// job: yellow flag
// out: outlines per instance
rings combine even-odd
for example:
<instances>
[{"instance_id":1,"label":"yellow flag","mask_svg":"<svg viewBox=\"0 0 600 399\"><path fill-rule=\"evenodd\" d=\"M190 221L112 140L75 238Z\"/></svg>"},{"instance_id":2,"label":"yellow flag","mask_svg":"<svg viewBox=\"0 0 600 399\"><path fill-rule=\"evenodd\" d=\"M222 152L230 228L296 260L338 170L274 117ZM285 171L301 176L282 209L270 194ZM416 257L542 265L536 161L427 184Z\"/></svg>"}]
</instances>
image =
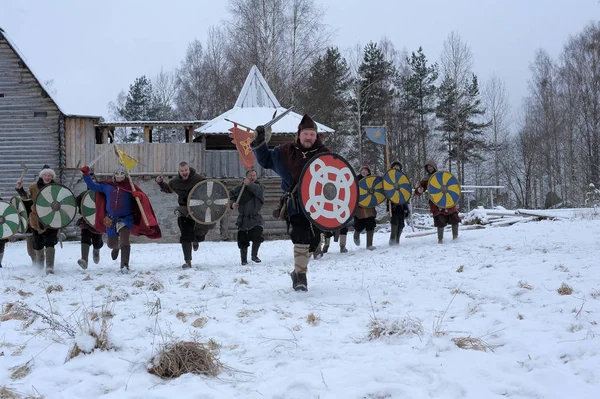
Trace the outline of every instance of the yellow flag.
<instances>
[{"instance_id":1,"label":"yellow flag","mask_svg":"<svg viewBox=\"0 0 600 399\"><path fill-rule=\"evenodd\" d=\"M117 149L117 153L119 158L120 163L126 168L127 172L130 172L131 169L136 166L139 161L125 153L124 151Z\"/></svg>"}]
</instances>

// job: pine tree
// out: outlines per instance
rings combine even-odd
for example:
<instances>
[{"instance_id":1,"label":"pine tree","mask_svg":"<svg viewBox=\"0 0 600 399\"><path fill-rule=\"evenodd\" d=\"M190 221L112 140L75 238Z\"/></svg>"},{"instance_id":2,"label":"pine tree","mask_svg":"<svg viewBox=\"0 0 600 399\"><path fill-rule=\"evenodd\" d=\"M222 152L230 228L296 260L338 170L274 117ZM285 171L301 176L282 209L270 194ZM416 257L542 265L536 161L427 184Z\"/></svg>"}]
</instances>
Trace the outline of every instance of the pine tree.
<instances>
[{"instance_id":1,"label":"pine tree","mask_svg":"<svg viewBox=\"0 0 600 399\"><path fill-rule=\"evenodd\" d=\"M149 79L144 75L136 79L132 85L131 85L123 108L119 109L119 113L125 120L129 121L152 120L155 114L152 85ZM124 141L129 142L134 142L139 141L139 138L143 136L143 132L142 128L134 128Z\"/></svg>"},{"instance_id":2,"label":"pine tree","mask_svg":"<svg viewBox=\"0 0 600 399\"><path fill-rule=\"evenodd\" d=\"M306 83L306 89L299 97L298 107L322 123L336 130L335 134L328 138L327 145L335 152L342 152L346 140L342 133L345 129L344 124L346 117L346 99L349 83L349 67L337 48L327 48L325 54L317 58L310 69L310 74Z\"/></svg>"},{"instance_id":3,"label":"pine tree","mask_svg":"<svg viewBox=\"0 0 600 399\"><path fill-rule=\"evenodd\" d=\"M446 78L442 83L439 89L439 102L435 112L442 124L437 128L444 133L443 141L448 155L450 172L452 168L450 162L454 161L456 165L457 176L462 183L465 177L465 165L472 162L482 159L482 151L486 149L486 142L484 138L484 129L489 126L489 122L478 122L477 118L482 116L485 112L481 107L480 92L476 75L472 73L471 80L462 87L458 87L452 79Z\"/></svg>"},{"instance_id":4,"label":"pine tree","mask_svg":"<svg viewBox=\"0 0 600 399\"><path fill-rule=\"evenodd\" d=\"M403 86L406 91L406 106L413 110L417 118L415 122L416 127L415 138L418 144L417 147L416 157L421 166L428 160L427 145L429 130L427 123L427 117L435 112L435 101L437 90L435 83L438 78L438 65L435 63L428 66L426 57L421 46L416 53L412 52L411 57L406 59L410 69L410 75L402 79Z\"/></svg>"}]
</instances>

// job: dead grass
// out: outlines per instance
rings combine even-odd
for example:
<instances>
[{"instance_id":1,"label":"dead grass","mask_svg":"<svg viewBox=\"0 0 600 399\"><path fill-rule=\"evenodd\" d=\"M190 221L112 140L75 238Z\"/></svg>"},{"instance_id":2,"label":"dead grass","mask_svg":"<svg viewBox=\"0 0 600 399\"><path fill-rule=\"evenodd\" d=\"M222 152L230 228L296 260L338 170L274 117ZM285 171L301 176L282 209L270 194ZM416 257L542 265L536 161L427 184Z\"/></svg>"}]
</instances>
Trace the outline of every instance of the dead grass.
<instances>
[{"instance_id":1,"label":"dead grass","mask_svg":"<svg viewBox=\"0 0 600 399\"><path fill-rule=\"evenodd\" d=\"M79 329L81 334L90 336L95 340L94 347L90 350L86 348L81 348L75 339L66 356L65 363L81 354L89 354L96 350L107 351L115 348L109 339L109 335L112 328L112 322L111 320L114 316L113 305L103 305L100 312L84 310L78 323Z\"/></svg>"},{"instance_id":2,"label":"dead grass","mask_svg":"<svg viewBox=\"0 0 600 399\"><path fill-rule=\"evenodd\" d=\"M160 291L164 289L164 285L158 279L154 278L151 278L148 284L148 289L154 291Z\"/></svg>"},{"instance_id":3,"label":"dead grass","mask_svg":"<svg viewBox=\"0 0 600 399\"><path fill-rule=\"evenodd\" d=\"M37 318L37 316L26 311L19 303L10 302L5 304L2 314L0 316L0 322L12 320L17 320L22 321L22 328L28 328Z\"/></svg>"},{"instance_id":4,"label":"dead grass","mask_svg":"<svg viewBox=\"0 0 600 399\"><path fill-rule=\"evenodd\" d=\"M84 281L88 281L92 280L92 277L89 275L88 275L82 280Z\"/></svg>"},{"instance_id":5,"label":"dead grass","mask_svg":"<svg viewBox=\"0 0 600 399\"><path fill-rule=\"evenodd\" d=\"M43 396L34 396L26 394L21 393L5 385L0 387L0 399L43 399Z\"/></svg>"},{"instance_id":6,"label":"dead grass","mask_svg":"<svg viewBox=\"0 0 600 399\"><path fill-rule=\"evenodd\" d=\"M20 366L16 366L9 369L10 372L11 370L11 374L10 378L13 380L17 380L21 379L25 377L31 372L31 368L33 361L34 360L29 360L24 364Z\"/></svg>"},{"instance_id":7,"label":"dead grass","mask_svg":"<svg viewBox=\"0 0 600 399\"><path fill-rule=\"evenodd\" d=\"M178 280L181 280L189 278L189 275L185 274L181 274L183 275L178 276Z\"/></svg>"},{"instance_id":8,"label":"dead grass","mask_svg":"<svg viewBox=\"0 0 600 399\"><path fill-rule=\"evenodd\" d=\"M524 315L520 314L519 313L517 317L519 320L523 320L524 319Z\"/></svg>"},{"instance_id":9,"label":"dead grass","mask_svg":"<svg viewBox=\"0 0 600 399\"><path fill-rule=\"evenodd\" d=\"M218 358L218 352L212 349L208 343L203 343L187 341L183 341L172 344L165 345L151 360L148 372L165 379L170 379L179 377L184 374L189 373L210 376L217 376L224 367Z\"/></svg>"},{"instance_id":10,"label":"dead grass","mask_svg":"<svg viewBox=\"0 0 600 399\"><path fill-rule=\"evenodd\" d=\"M461 265L456 271L456 272L461 273L464 271L464 265Z\"/></svg>"},{"instance_id":11,"label":"dead grass","mask_svg":"<svg viewBox=\"0 0 600 399\"><path fill-rule=\"evenodd\" d=\"M196 328L202 328L208 322L208 318L206 317L201 317L194 320L191 325Z\"/></svg>"},{"instance_id":12,"label":"dead grass","mask_svg":"<svg viewBox=\"0 0 600 399\"><path fill-rule=\"evenodd\" d=\"M557 290L557 292L561 295L570 295L574 292L573 291L572 287L571 287L565 283L562 283L560 287Z\"/></svg>"},{"instance_id":13,"label":"dead grass","mask_svg":"<svg viewBox=\"0 0 600 399\"><path fill-rule=\"evenodd\" d=\"M462 337L452 338L452 342L454 342L459 348L463 349L472 350L476 350L485 352L489 351L494 352L495 347L488 344L480 338L476 338L468 336L466 337Z\"/></svg>"},{"instance_id":14,"label":"dead grass","mask_svg":"<svg viewBox=\"0 0 600 399\"><path fill-rule=\"evenodd\" d=\"M63 292L64 290L64 288L60 285L50 285L46 287L46 293L51 294L49 293L56 292Z\"/></svg>"},{"instance_id":15,"label":"dead grass","mask_svg":"<svg viewBox=\"0 0 600 399\"><path fill-rule=\"evenodd\" d=\"M21 297L29 297L33 295L34 294L30 292L26 292L22 290L19 290L18 293Z\"/></svg>"},{"instance_id":16,"label":"dead grass","mask_svg":"<svg viewBox=\"0 0 600 399\"><path fill-rule=\"evenodd\" d=\"M599 299L600 297L600 290L594 289L590 292L590 296L594 299Z\"/></svg>"},{"instance_id":17,"label":"dead grass","mask_svg":"<svg viewBox=\"0 0 600 399\"><path fill-rule=\"evenodd\" d=\"M532 290L533 288L533 286L532 286L525 281L519 281L518 283L518 287L524 289L528 290Z\"/></svg>"},{"instance_id":18,"label":"dead grass","mask_svg":"<svg viewBox=\"0 0 600 399\"><path fill-rule=\"evenodd\" d=\"M189 288L190 284L190 282L188 281L181 285L181 287L185 288Z\"/></svg>"},{"instance_id":19,"label":"dead grass","mask_svg":"<svg viewBox=\"0 0 600 399\"><path fill-rule=\"evenodd\" d=\"M238 282L241 285L248 285L248 281L243 278L240 278Z\"/></svg>"},{"instance_id":20,"label":"dead grass","mask_svg":"<svg viewBox=\"0 0 600 399\"><path fill-rule=\"evenodd\" d=\"M316 315L313 313L309 313L306 318L307 325L308 324L309 324L313 326L317 326L320 322L321 321L320 317Z\"/></svg>"},{"instance_id":21,"label":"dead grass","mask_svg":"<svg viewBox=\"0 0 600 399\"><path fill-rule=\"evenodd\" d=\"M185 323L186 321L187 323L187 315L183 312L180 311L176 313L176 318L180 320Z\"/></svg>"},{"instance_id":22,"label":"dead grass","mask_svg":"<svg viewBox=\"0 0 600 399\"><path fill-rule=\"evenodd\" d=\"M135 280L132 284L132 286L137 287L141 287L145 286L145 282L142 280Z\"/></svg>"},{"instance_id":23,"label":"dead grass","mask_svg":"<svg viewBox=\"0 0 600 399\"><path fill-rule=\"evenodd\" d=\"M94 289L97 291L99 291L105 288L106 286L103 284L98 286Z\"/></svg>"},{"instance_id":24,"label":"dead grass","mask_svg":"<svg viewBox=\"0 0 600 399\"><path fill-rule=\"evenodd\" d=\"M418 321L407 316L399 320L383 320L372 318L369 324L369 331L367 339L370 340L393 336L419 336L423 335L424 331L422 324Z\"/></svg>"}]
</instances>

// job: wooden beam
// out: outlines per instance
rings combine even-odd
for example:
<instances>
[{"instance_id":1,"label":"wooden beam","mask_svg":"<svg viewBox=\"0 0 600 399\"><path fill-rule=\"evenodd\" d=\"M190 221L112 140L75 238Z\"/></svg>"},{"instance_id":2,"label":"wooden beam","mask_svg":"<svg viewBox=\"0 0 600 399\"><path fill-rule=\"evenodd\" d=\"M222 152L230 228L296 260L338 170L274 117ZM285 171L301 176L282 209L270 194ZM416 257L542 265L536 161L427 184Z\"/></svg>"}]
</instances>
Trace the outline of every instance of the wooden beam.
<instances>
[{"instance_id":1,"label":"wooden beam","mask_svg":"<svg viewBox=\"0 0 600 399\"><path fill-rule=\"evenodd\" d=\"M150 126L144 126L144 142L146 143L150 143L151 141L151 130Z\"/></svg>"},{"instance_id":2,"label":"wooden beam","mask_svg":"<svg viewBox=\"0 0 600 399\"><path fill-rule=\"evenodd\" d=\"M108 143L109 131L108 127L105 127L103 128L102 143Z\"/></svg>"}]
</instances>

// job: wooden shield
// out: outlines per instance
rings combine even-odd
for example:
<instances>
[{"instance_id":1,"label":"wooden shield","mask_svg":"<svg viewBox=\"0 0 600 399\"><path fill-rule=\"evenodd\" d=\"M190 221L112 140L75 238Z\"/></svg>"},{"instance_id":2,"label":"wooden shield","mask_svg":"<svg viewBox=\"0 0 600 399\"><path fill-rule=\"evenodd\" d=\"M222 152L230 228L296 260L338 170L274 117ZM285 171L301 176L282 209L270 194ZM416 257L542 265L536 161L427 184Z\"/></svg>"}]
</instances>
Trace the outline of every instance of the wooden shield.
<instances>
[{"instance_id":1,"label":"wooden shield","mask_svg":"<svg viewBox=\"0 0 600 399\"><path fill-rule=\"evenodd\" d=\"M18 233L25 233L28 227L28 217L26 209L21 198L17 196L13 196L10 201L10 203L18 212L20 221L19 226Z\"/></svg>"},{"instance_id":2,"label":"wooden shield","mask_svg":"<svg viewBox=\"0 0 600 399\"><path fill-rule=\"evenodd\" d=\"M225 214L229 205L229 194L225 185L219 181L214 179L207 179L198 183L193 187L188 196L187 207L188 215L199 224L213 224L218 222Z\"/></svg>"},{"instance_id":3,"label":"wooden shield","mask_svg":"<svg viewBox=\"0 0 600 399\"><path fill-rule=\"evenodd\" d=\"M97 194L93 191L89 190L82 195L80 207L79 211L81 215L89 226L95 226L96 208L95 199Z\"/></svg>"},{"instance_id":4,"label":"wooden shield","mask_svg":"<svg viewBox=\"0 0 600 399\"><path fill-rule=\"evenodd\" d=\"M350 222L356 211L358 200L358 188L352 167L343 157L332 153L322 153L315 156L305 165L300 177L298 195L302 210L306 216L310 220L322 231L334 231L344 226Z\"/></svg>"},{"instance_id":5,"label":"wooden shield","mask_svg":"<svg viewBox=\"0 0 600 399\"><path fill-rule=\"evenodd\" d=\"M9 202L5 201L0 201L0 239L5 239L10 237L15 234L18 230L20 225L20 219L19 214L16 208L12 206Z\"/></svg>"},{"instance_id":6,"label":"wooden shield","mask_svg":"<svg viewBox=\"0 0 600 399\"><path fill-rule=\"evenodd\" d=\"M359 206L366 208L372 208L383 202L386 198L385 194L383 190L383 179L378 176L368 176L359 180L358 184L359 188Z\"/></svg>"},{"instance_id":7,"label":"wooden shield","mask_svg":"<svg viewBox=\"0 0 600 399\"><path fill-rule=\"evenodd\" d=\"M460 198L461 192L460 184L456 178L452 173L445 171L438 171L431 176L428 183L428 191L430 200L438 207L448 209L456 206Z\"/></svg>"},{"instance_id":8,"label":"wooden shield","mask_svg":"<svg viewBox=\"0 0 600 399\"><path fill-rule=\"evenodd\" d=\"M412 195L412 186L407 176L402 171L394 169L390 169L383 177L383 190L386 197L388 199L393 203L402 205L408 203Z\"/></svg>"},{"instance_id":9,"label":"wooden shield","mask_svg":"<svg viewBox=\"0 0 600 399\"><path fill-rule=\"evenodd\" d=\"M76 199L71 190L64 186L57 184L49 184L41 189L35 201L35 208L41 223L46 227L57 229L63 228L70 224L76 214Z\"/></svg>"}]
</instances>

